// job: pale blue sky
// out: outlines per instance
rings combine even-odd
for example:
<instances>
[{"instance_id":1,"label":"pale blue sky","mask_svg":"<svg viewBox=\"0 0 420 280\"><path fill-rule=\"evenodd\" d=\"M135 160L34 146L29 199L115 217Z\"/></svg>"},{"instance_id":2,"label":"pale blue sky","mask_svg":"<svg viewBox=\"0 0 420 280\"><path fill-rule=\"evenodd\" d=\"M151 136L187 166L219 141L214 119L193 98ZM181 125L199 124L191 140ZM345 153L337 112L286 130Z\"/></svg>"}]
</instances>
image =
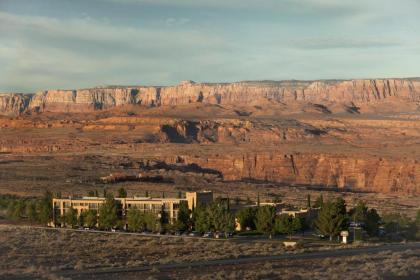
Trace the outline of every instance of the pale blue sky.
<instances>
[{"instance_id":1,"label":"pale blue sky","mask_svg":"<svg viewBox=\"0 0 420 280\"><path fill-rule=\"evenodd\" d=\"M269 79L273 80L292 79L330 79L420 76L420 0L354 0L350 1L336 0L214 0L210 1L186 0L0 0L0 92L32 92L43 89L56 88L76 88L115 84L122 85L162 85L175 84L184 79L206 82L221 82Z\"/></svg>"}]
</instances>

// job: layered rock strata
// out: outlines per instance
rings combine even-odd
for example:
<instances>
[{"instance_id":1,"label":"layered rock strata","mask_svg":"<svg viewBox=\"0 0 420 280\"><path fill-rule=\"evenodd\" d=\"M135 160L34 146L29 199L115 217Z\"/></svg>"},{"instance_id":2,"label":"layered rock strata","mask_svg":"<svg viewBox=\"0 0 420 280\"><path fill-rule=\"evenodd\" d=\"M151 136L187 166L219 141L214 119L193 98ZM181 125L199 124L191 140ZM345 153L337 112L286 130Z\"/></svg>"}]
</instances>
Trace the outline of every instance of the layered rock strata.
<instances>
[{"instance_id":1,"label":"layered rock strata","mask_svg":"<svg viewBox=\"0 0 420 280\"><path fill-rule=\"evenodd\" d=\"M292 185L316 186L330 188L336 188L387 193L407 193L416 195L420 194L420 162L414 159L390 159L373 156L368 156L301 153L286 154L279 152L272 152L268 153L246 153L242 155L216 155L203 158L191 156L176 157L176 161L181 161L186 164L196 164L203 168L213 169L222 173L224 180L245 180L243 179L277 182Z\"/></svg>"},{"instance_id":2,"label":"layered rock strata","mask_svg":"<svg viewBox=\"0 0 420 280\"><path fill-rule=\"evenodd\" d=\"M33 95L15 94L0 94L0 114L6 115L19 114L26 111L49 112L88 112L98 110L107 109L121 105L134 104L149 106L179 105L198 102L214 104L234 104L249 103L261 99L265 99L286 102L300 101L320 104L333 103L361 104L378 102L392 97L409 102L420 102L420 81L413 79L382 79L380 80L323 81L308 82L304 81L264 82L245 82L218 84L200 83L185 81L176 86L160 87L103 87L75 90L48 90L39 92Z\"/></svg>"}]
</instances>

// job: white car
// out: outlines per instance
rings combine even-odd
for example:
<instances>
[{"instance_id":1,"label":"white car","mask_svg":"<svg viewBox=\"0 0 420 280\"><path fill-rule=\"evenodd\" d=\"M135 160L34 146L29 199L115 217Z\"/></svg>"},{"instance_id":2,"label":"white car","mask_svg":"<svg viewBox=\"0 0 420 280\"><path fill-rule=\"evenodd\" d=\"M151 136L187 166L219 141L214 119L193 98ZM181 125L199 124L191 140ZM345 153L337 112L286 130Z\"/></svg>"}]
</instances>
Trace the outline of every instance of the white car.
<instances>
[{"instance_id":1,"label":"white car","mask_svg":"<svg viewBox=\"0 0 420 280\"><path fill-rule=\"evenodd\" d=\"M214 237L213 236L213 233L211 232L206 232L208 233L204 233L203 237L210 238Z\"/></svg>"}]
</instances>

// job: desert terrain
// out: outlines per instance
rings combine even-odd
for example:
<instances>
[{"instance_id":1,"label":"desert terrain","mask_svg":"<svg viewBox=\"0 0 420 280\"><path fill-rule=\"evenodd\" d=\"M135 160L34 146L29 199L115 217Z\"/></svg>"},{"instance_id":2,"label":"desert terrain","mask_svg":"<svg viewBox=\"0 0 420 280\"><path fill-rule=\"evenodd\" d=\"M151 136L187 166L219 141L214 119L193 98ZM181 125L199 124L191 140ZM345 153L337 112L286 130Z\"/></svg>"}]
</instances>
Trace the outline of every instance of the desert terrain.
<instances>
[{"instance_id":1,"label":"desert terrain","mask_svg":"<svg viewBox=\"0 0 420 280\"><path fill-rule=\"evenodd\" d=\"M420 275L419 266L419 247L394 250L392 246L388 248L378 244L376 246L359 244L359 249L367 252L354 254L344 249L344 255L337 257L335 251L344 245L332 244L328 247L312 248L311 251L319 251L320 257L310 257L313 252L301 257L292 257L309 252L304 248L286 253L281 242L266 240L210 240L169 237L152 237L64 230L35 228L27 226L9 225L0 225L0 261L0 279L119 279L123 277L129 279L285 279L338 279L339 275L345 274L354 279L415 279ZM251 257L285 257L280 260L264 260L241 263L217 264L218 260L239 260Z\"/></svg>"},{"instance_id":2,"label":"desert terrain","mask_svg":"<svg viewBox=\"0 0 420 280\"><path fill-rule=\"evenodd\" d=\"M0 193L24 196L40 196L46 190L65 195L85 195L89 191L115 190L122 186L132 195L142 195L147 189L152 195L196 189L209 189L215 191L216 195L255 200L257 193L265 200L279 199L298 206L305 203L306 194L331 196L344 195L350 206L360 199L384 212L400 209L412 217L419 206L420 166L420 82L416 79L387 80L250 82L226 84L204 84L185 81L174 87L110 87L75 90L47 90L32 94L0 94ZM121 176L141 176L160 180L122 181L106 184L99 179L112 173Z\"/></svg>"}]
</instances>

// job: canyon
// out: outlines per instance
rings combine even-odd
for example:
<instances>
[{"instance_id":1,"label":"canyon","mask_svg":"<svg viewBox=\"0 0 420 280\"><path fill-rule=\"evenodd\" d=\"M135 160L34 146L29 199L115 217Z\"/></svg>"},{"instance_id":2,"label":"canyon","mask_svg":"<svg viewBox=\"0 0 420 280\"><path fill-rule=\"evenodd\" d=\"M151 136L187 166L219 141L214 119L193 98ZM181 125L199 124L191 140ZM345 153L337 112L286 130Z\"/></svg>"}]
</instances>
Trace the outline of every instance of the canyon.
<instances>
[{"instance_id":1,"label":"canyon","mask_svg":"<svg viewBox=\"0 0 420 280\"><path fill-rule=\"evenodd\" d=\"M113 188L99 182L99 178L116 171L128 174L150 173L168 178L170 183L159 184L126 182L122 184L134 193L145 188L172 190L196 188L208 188L224 193L235 192L235 188L240 188L245 196L255 189L270 198L268 191L261 190L261 186L269 186L270 193L280 192L288 188L296 188L301 193L314 191L386 194L396 199L402 195L418 203L420 188L420 79L382 79L378 80L326 81L269 81L214 84L185 81L176 86L156 87L129 86L125 87L104 87L76 90L47 90L32 94L6 93L0 95L0 192L30 195L38 195L45 189L58 190L70 194L83 194L90 188Z\"/></svg>"}]
</instances>

